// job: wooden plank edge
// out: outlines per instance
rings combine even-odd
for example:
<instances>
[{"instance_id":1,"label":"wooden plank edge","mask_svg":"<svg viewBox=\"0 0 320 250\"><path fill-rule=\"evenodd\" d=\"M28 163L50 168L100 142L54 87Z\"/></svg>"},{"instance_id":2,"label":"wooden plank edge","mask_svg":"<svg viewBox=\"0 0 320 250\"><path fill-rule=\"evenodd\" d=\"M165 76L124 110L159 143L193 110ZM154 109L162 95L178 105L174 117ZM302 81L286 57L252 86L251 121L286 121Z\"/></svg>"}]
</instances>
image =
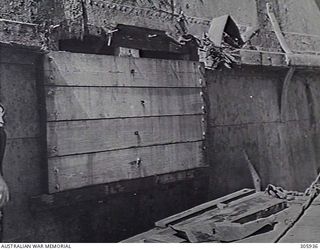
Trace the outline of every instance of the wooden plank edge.
<instances>
[{"instance_id":1,"label":"wooden plank edge","mask_svg":"<svg viewBox=\"0 0 320 250\"><path fill-rule=\"evenodd\" d=\"M29 200L29 206L31 211L42 211L57 208L66 207L77 204L80 202L97 202L106 199L112 195L127 194L135 195L138 193L148 189L157 188L167 184L179 182L190 181L197 179L204 180L208 178L208 167L202 167L194 169L159 175L150 176L142 178L127 180L104 184L102 184L64 191L51 194L47 193L31 197Z\"/></svg>"},{"instance_id":2,"label":"wooden plank edge","mask_svg":"<svg viewBox=\"0 0 320 250\"><path fill-rule=\"evenodd\" d=\"M248 222L249 221L256 220L260 216L264 218L265 217L271 216L272 214L276 214L288 208L286 200L282 200L278 199L274 198L276 199L273 199L269 202L267 202L251 209L248 209L248 211L232 219L231 222L233 222L243 224ZM255 216L258 217L256 218L251 218Z\"/></svg>"},{"instance_id":3,"label":"wooden plank edge","mask_svg":"<svg viewBox=\"0 0 320 250\"><path fill-rule=\"evenodd\" d=\"M47 156L48 160L58 158L63 158L76 156L85 155L89 155L119 151L134 149L140 149L152 147L167 146L174 145L187 144L196 143L200 143L205 141L202 135L201 136L200 134L198 139L190 140L180 140L168 142L152 143L149 144L147 143L143 145L132 145L124 147L112 148L104 150L104 149L94 151L90 151L71 153L62 154L58 152L60 150L55 148L57 147L55 146L46 149L48 150Z\"/></svg>"},{"instance_id":4,"label":"wooden plank edge","mask_svg":"<svg viewBox=\"0 0 320 250\"><path fill-rule=\"evenodd\" d=\"M255 191L254 189L250 189L246 188L244 189L243 189L233 193L214 200L212 201L207 202L182 212L163 219L159 221L155 222L155 226L160 227L167 227L169 224L176 223L191 216L194 216L200 213L202 213L210 209L217 207L217 204L222 203L228 203L235 200L239 199L245 196L248 196L256 192Z\"/></svg>"},{"instance_id":5,"label":"wooden plank edge","mask_svg":"<svg viewBox=\"0 0 320 250\"><path fill-rule=\"evenodd\" d=\"M129 85L125 84L121 85L105 85L89 84L85 85L69 84L63 84L57 83L55 84L44 84L45 87L49 87L53 89L56 88L104 88L121 88L126 89L124 88L133 89L135 88L140 89L138 88L145 89L200 89L204 87L200 85L200 84L192 86L174 86L166 85L162 86L146 85L139 84L135 85Z\"/></svg>"},{"instance_id":6,"label":"wooden plank edge","mask_svg":"<svg viewBox=\"0 0 320 250\"><path fill-rule=\"evenodd\" d=\"M139 115L133 116L127 116L107 117L102 117L92 118L74 119L70 119L50 120L45 121L48 123L54 123L73 122L91 121L108 120L127 119L136 119L141 118L139 119L152 118L172 117L197 116L201 116L206 115L202 112L198 112L200 113L187 113L167 114L163 114L147 115L137 116Z\"/></svg>"}]
</instances>

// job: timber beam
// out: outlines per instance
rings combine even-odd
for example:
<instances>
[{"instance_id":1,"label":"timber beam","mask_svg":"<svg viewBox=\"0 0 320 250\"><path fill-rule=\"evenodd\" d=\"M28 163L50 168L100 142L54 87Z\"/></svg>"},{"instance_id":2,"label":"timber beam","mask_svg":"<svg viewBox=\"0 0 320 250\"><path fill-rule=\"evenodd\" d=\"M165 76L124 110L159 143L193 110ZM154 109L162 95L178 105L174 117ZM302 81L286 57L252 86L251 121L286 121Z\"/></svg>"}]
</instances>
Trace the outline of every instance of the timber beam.
<instances>
[{"instance_id":1,"label":"timber beam","mask_svg":"<svg viewBox=\"0 0 320 250\"><path fill-rule=\"evenodd\" d=\"M208 168L204 167L204 168L193 169L184 171L175 172L167 174L159 175L125 181L121 181L82 188L51 194L44 194L36 196L30 198L30 209L33 211L39 211L48 210L48 209L65 207L77 204L80 202L98 202L109 198L111 195L128 194L136 195L140 192L145 192L145 190L149 190L155 188L160 188L171 183L196 181L200 183L204 183L208 176Z\"/></svg>"}]
</instances>

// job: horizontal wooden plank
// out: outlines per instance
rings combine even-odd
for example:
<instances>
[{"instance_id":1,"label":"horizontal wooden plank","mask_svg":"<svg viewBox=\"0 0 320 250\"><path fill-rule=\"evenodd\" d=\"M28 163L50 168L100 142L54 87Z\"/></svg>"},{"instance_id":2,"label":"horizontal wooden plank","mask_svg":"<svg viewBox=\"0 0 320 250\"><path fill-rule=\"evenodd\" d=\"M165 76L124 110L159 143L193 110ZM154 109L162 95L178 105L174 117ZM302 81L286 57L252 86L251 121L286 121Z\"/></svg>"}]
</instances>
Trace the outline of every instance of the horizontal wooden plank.
<instances>
[{"instance_id":1,"label":"horizontal wooden plank","mask_svg":"<svg viewBox=\"0 0 320 250\"><path fill-rule=\"evenodd\" d=\"M256 192L252 189L242 189L242 190L235 192L217 199L204 203L200 205L187 210L156 222L155 226L161 227L165 227L169 225L170 224L176 223L182 220L184 220L190 217L190 216L194 216L200 213L203 213L209 209L213 209L218 207L216 206L221 203L226 203L231 201L232 200L243 198L243 196L248 196Z\"/></svg>"},{"instance_id":2,"label":"horizontal wooden plank","mask_svg":"<svg viewBox=\"0 0 320 250\"><path fill-rule=\"evenodd\" d=\"M47 128L48 156L60 156L74 154L103 151L110 150L133 147L181 142L202 140L202 128L201 115L193 115L191 116L176 116L156 117L94 120L78 121L53 122L47 123Z\"/></svg>"},{"instance_id":3,"label":"horizontal wooden plank","mask_svg":"<svg viewBox=\"0 0 320 250\"><path fill-rule=\"evenodd\" d=\"M125 86L142 87L201 87L199 83L200 74L188 72L189 73L173 72L163 73L149 67L150 73L129 70L128 72L102 72L82 71L78 72L50 71L45 71L44 84L48 85L63 86L106 86L121 87Z\"/></svg>"},{"instance_id":4,"label":"horizontal wooden plank","mask_svg":"<svg viewBox=\"0 0 320 250\"><path fill-rule=\"evenodd\" d=\"M48 210L61 207L66 207L78 204L81 202L86 202L91 201L96 202L100 200L108 200L110 196L118 194L131 194L143 192L144 194L146 190L161 188L168 184L173 183L182 182L191 183L196 180L201 183L201 187L206 185L202 184L208 180L208 168L205 167L199 168L182 171L174 172L161 175L156 175L138 179L119 181L120 182L107 183L78 189L74 189L63 192L59 192L51 194L43 194L34 196L30 198L30 208L34 211Z\"/></svg>"},{"instance_id":5,"label":"horizontal wooden plank","mask_svg":"<svg viewBox=\"0 0 320 250\"><path fill-rule=\"evenodd\" d=\"M116 86L173 87L201 87L199 80L201 78L198 66L201 65L196 62L173 60L165 60L141 58L107 56L71 53L63 52L54 52L49 54L45 61L45 84L49 85L90 86Z\"/></svg>"},{"instance_id":6,"label":"horizontal wooden plank","mask_svg":"<svg viewBox=\"0 0 320 250\"><path fill-rule=\"evenodd\" d=\"M174 72L187 73L197 72L199 63L198 62L181 60L167 60L147 58L118 57L113 56L89 54L76 53L53 51L48 54L44 64L44 69L49 70L54 68L60 71L78 72L84 70L94 72L117 72L119 73L128 70L130 71L131 67L134 67L140 71L147 73L150 68L159 69L159 72L166 73L174 71Z\"/></svg>"},{"instance_id":7,"label":"horizontal wooden plank","mask_svg":"<svg viewBox=\"0 0 320 250\"><path fill-rule=\"evenodd\" d=\"M54 192L83 187L97 184L106 183L129 179L133 179L155 175L197 168L203 166L202 151L202 142L192 142L190 143L183 143L130 149L89 154L49 158L48 162L49 174L49 191Z\"/></svg>"},{"instance_id":8,"label":"horizontal wooden plank","mask_svg":"<svg viewBox=\"0 0 320 250\"><path fill-rule=\"evenodd\" d=\"M197 114L202 112L201 108L203 104L199 89L187 88L180 89L176 88L172 89L168 88L125 88L91 87L46 87L47 96L46 100L47 104L47 117L48 121L63 120L92 119L105 118L133 117L140 116L172 115L189 114Z\"/></svg>"}]
</instances>

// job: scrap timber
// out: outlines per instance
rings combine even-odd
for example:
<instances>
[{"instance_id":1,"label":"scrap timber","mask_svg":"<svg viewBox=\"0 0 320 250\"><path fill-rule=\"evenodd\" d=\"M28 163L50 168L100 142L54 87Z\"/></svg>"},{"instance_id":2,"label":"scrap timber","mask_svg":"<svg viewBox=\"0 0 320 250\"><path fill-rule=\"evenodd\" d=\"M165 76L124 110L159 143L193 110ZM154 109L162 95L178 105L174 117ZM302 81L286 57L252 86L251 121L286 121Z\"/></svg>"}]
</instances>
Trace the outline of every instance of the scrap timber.
<instances>
[{"instance_id":1,"label":"scrap timber","mask_svg":"<svg viewBox=\"0 0 320 250\"><path fill-rule=\"evenodd\" d=\"M252 189L243 189L212 201L200 205L156 222L155 228L143 233L122 241L126 243L141 242L157 243L216 242L258 242L262 243L281 242L317 242L320 236L319 226L317 226L318 209L320 198L316 197L305 211L304 215L299 219L297 223L293 223L305 206L306 202L310 202L310 196L299 195L283 198L279 198L266 192L257 192ZM310 234L300 233L308 227Z\"/></svg>"}]
</instances>

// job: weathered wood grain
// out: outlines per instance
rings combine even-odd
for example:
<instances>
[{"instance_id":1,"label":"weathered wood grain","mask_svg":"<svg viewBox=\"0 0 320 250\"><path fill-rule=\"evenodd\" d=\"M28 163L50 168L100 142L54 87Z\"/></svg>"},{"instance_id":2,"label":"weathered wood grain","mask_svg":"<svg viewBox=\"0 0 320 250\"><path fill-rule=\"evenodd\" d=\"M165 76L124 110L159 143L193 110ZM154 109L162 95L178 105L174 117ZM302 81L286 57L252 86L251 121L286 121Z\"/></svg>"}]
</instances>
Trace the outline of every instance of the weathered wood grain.
<instances>
[{"instance_id":1,"label":"weathered wood grain","mask_svg":"<svg viewBox=\"0 0 320 250\"><path fill-rule=\"evenodd\" d=\"M200 213L203 213L209 209L213 209L217 208L217 205L221 203L226 203L231 201L232 200L240 199L244 197L244 196L248 196L254 193L256 191L252 189L242 189L242 190L235 192L225 196L212 201L210 201L195 207L182 212L163 219L155 223L155 226L161 227L165 227L169 225L170 224L176 223L182 220L184 220L190 217L190 216L194 216Z\"/></svg>"},{"instance_id":2,"label":"weathered wood grain","mask_svg":"<svg viewBox=\"0 0 320 250\"><path fill-rule=\"evenodd\" d=\"M126 68L130 70L130 66L135 67L141 71L148 72L148 69L158 69L158 72L166 73L171 72L188 73L196 72L200 63L191 61L179 60L167 60L147 58L118 57L105 55L87 54L53 51L47 55L47 58L44 64L44 70L49 70L53 67L61 71L67 71L76 72L82 70L88 70L88 66L91 71L96 72L100 72L104 71L109 72L125 72Z\"/></svg>"},{"instance_id":3,"label":"weathered wood grain","mask_svg":"<svg viewBox=\"0 0 320 250\"><path fill-rule=\"evenodd\" d=\"M109 86L120 87L124 86L141 87L200 87L199 82L200 78L198 74L191 72L184 73L180 72L172 73L174 72L169 72L166 74L162 74L148 66L150 73L142 72L132 67L134 69L129 69L125 72L96 72L83 70L75 72L53 71L55 70L45 71L45 76L44 80L46 85L65 86Z\"/></svg>"},{"instance_id":4,"label":"weathered wood grain","mask_svg":"<svg viewBox=\"0 0 320 250\"><path fill-rule=\"evenodd\" d=\"M135 118L77 121L55 122L51 122L47 124L47 132L48 152L49 156L59 156L75 154L102 151L125 148L151 145L202 140L202 127L201 116L197 115L191 116L177 116L157 117Z\"/></svg>"},{"instance_id":5,"label":"weathered wood grain","mask_svg":"<svg viewBox=\"0 0 320 250\"><path fill-rule=\"evenodd\" d=\"M93 185L137 178L197 168L203 166L202 157L203 122L203 98L201 94L201 87L199 63L184 61L176 61L92 55L61 52L52 52L45 60L46 93L48 154L49 174L49 192L55 192Z\"/></svg>"},{"instance_id":6,"label":"weathered wood grain","mask_svg":"<svg viewBox=\"0 0 320 250\"><path fill-rule=\"evenodd\" d=\"M292 218L298 214L300 210L301 204L302 203L291 203L290 201L288 208L279 212L274 215L277 222L274 226L273 230L266 232L262 234L256 234L248 237L239 241L236 242L238 243L271 243L275 242L275 241L279 235L283 233L287 226L288 220L288 218Z\"/></svg>"},{"instance_id":7,"label":"weathered wood grain","mask_svg":"<svg viewBox=\"0 0 320 250\"><path fill-rule=\"evenodd\" d=\"M47 87L47 117L48 121L61 120L92 119L103 118L114 118L125 117L148 116L169 115L198 114L202 112L201 108L203 104L199 89L189 89L147 88L112 88L90 87L61 87L53 88Z\"/></svg>"},{"instance_id":8,"label":"weathered wood grain","mask_svg":"<svg viewBox=\"0 0 320 250\"><path fill-rule=\"evenodd\" d=\"M107 199L112 195L121 194L145 193L145 190L153 189L174 183L190 182L197 180L203 188L208 178L208 168L203 167L159 175L148 176L144 178L129 180L124 180L120 182L104 183L99 185L89 186L84 188L68 190L68 192L58 192L50 194L42 194L31 197L30 204L30 210L37 211L47 210L70 206L79 204L79 202L96 201L103 199Z\"/></svg>"},{"instance_id":9,"label":"weathered wood grain","mask_svg":"<svg viewBox=\"0 0 320 250\"><path fill-rule=\"evenodd\" d=\"M195 223L204 222L209 220L214 221L221 221L222 217L227 216L229 221L233 221L237 220L242 217L241 215L248 212L252 214L252 213L248 211L252 208L255 208L262 205L262 206L273 198L251 189L244 189L248 192L241 195L241 190L227 195L212 201L213 205L214 203L218 204L209 208L200 213L194 215L184 219L175 224L178 226L183 226L192 225ZM223 199L228 198L227 201ZM217 207L220 205L220 208Z\"/></svg>"},{"instance_id":10,"label":"weathered wood grain","mask_svg":"<svg viewBox=\"0 0 320 250\"><path fill-rule=\"evenodd\" d=\"M219 226L224 226L220 223L228 222L238 223L250 230L255 230L251 227L259 222L257 220L264 218L268 220L268 223L272 223L279 213L282 215L281 219L281 223L284 223L283 212L287 215L292 213L290 209L287 209L287 201L281 200L265 194L262 192L256 192L251 189L243 189L225 196L208 202L156 222L157 227L144 233L134 236L122 242L141 242L162 234L166 234L171 235L171 231L165 231L168 229L174 229L178 232L177 236L182 237L183 234L178 233L186 233L192 231L207 232L212 235L204 227L207 223L211 231L213 227L217 230ZM257 235L262 238L265 233ZM165 242L170 243L170 238ZM165 240L165 238L159 238L159 240ZM237 230L233 233L240 233ZM273 238L268 235L268 239ZM189 237L189 241L193 241ZM226 240L227 238L222 239Z\"/></svg>"},{"instance_id":11,"label":"weathered wood grain","mask_svg":"<svg viewBox=\"0 0 320 250\"><path fill-rule=\"evenodd\" d=\"M173 60L165 60L141 58L121 57L94 55L62 52L52 52L45 60L45 84L50 85L88 86L106 86L163 87L201 87L199 81L199 71L198 66L201 65L197 62Z\"/></svg>"},{"instance_id":12,"label":"weathered wood grain","mask_svg":"<svg viewBox=\"0 0 320 250\"><path fill-rule=\"evenodd\" d=\"M88 154L49 158L48 162L49 172L49 191L54 192L86 186L123 180L139 178L160 174L196 168L203 166L202 151L202 142L182 143L139 148Z\"/></svg>"}]
</instances>

